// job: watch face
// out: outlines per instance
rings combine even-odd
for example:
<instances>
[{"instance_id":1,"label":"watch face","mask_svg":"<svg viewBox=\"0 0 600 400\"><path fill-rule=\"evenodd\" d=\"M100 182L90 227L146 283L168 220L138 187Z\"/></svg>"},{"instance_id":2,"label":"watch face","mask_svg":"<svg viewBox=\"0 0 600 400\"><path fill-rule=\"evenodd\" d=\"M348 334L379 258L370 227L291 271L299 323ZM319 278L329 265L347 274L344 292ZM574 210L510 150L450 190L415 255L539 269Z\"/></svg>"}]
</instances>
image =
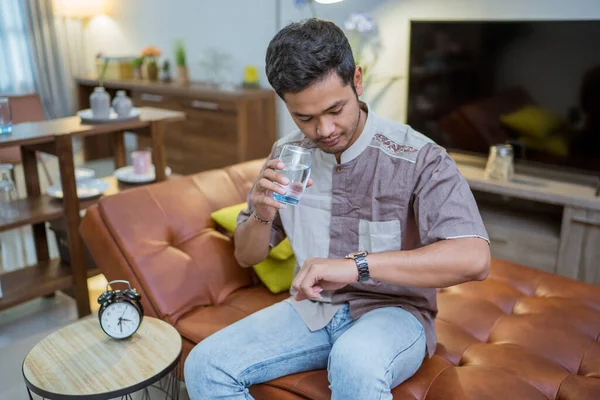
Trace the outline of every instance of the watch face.
<instances>
[{"instance_id":1,"label":"watch face","mask_svg":"<svg viewBox=\"0 0 600 400\"><path fill-rule=\"evenodd\" d=\"M105 333L114 338L119 339L128 337L135 333L140 324L140 315L137 309L131 304L127 302L117 302L107 306L103 312L100 319L100 323Z\"/></svg>"}]
</instances>

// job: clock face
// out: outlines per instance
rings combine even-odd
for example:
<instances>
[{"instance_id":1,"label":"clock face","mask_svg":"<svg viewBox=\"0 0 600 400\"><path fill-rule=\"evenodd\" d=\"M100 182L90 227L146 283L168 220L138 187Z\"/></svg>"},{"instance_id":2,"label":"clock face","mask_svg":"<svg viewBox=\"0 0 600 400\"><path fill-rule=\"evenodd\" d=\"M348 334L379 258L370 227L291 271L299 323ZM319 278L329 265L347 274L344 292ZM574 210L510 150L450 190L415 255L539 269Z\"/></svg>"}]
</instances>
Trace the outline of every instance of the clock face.
<instances>
[{"instance_id":1,"label":"clock face","mask_svg":"<svg viewBox=\"0 0 600 400\"><path fill-rule=\"evenodd\" d=\"M131 304L127 302L117 302L107 306L103 312L100 321L103 330L110 336L117 339L121 339L131 336L138 328L140 324L140 316L136 308Z\"/></svg>"}]
</instances>

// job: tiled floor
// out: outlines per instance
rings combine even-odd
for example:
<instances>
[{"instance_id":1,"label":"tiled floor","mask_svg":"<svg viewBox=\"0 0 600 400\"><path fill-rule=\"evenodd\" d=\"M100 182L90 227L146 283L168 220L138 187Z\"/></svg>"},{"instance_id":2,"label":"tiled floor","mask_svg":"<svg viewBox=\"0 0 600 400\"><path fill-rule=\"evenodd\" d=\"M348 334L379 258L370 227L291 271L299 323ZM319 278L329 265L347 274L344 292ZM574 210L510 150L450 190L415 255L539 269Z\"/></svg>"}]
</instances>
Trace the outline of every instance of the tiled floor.
<instances>
[{"instance_id":1,"label":"tiled floor","mask_svg":"<svg viewBox=\"0 0 600 400\"><path fill-rule=\"evenodd\" d=\"M58 291L54 297L37 299L13 308L0 312L0 372L0 400L25 400L29 399L23 380L22 371L22 362L31 348L48 334L78 320L74 299ZM0 263L0 273L36 263L30 226L6 232L0 233L1 258ZM98 306L96 299L106 286L106 281L102 275L89 279L90 301L94 316L97 315ZM111 160L102 160L84 165L95 170L98 178L112 174L114 168ZM59 257L53 233L49 230L49 249L52 257ZM24 188L21 169L17 168L17 183L20 194L24 194ZM48 163L51 175L58 177L56 161L51 159ZM180 400L188 399L185 385L181 385ZM43 192L48 185L48 181L40 174ZM75 159L76 165L82 165L80 153ZM152 398L159 398L156 392ZM141 398L140 393L133 398ZM133 147L130 141L128 148Z\"/></svg>"}]
</instances>

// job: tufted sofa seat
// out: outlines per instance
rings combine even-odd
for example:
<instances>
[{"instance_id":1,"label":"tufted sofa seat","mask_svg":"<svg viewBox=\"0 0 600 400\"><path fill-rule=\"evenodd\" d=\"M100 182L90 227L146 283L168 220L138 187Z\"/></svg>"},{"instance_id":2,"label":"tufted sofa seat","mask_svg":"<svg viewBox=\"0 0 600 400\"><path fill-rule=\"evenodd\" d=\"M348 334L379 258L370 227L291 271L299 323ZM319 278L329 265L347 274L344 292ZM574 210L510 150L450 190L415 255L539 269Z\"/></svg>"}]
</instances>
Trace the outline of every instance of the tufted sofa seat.
<instances>
[{"instance_id":1,"label":"tufted sofa seat","mask_svg":"<svg viewBox=\"0 0 600 400\"><path fill-rule=\"evenodd\" d=\"M394 399L444 400L465 399L600 400L600 288L547 273L494 259L489 278L482 282L463 284L438 291L439 312L436 323L439 344L435 355L426 361L413 377L393 390ZM126 279L143 294L143 304L148 315L163 319L176 327L184 339L184 359L196 343L222 328L254 312L285 298L286 294L273 295L253 277L251 269L241 269L233 256L233 244L227 236L219 232L210 217L212 211L244 201L263 161L259 160L162 183L133 189L101 200L98 205L88 209L80 230L97 264L109 280ZM258 399L326 399L330 397L326 371L321 370L287 376L252 387L250 392Z\"/></svg>"}]
</instances>

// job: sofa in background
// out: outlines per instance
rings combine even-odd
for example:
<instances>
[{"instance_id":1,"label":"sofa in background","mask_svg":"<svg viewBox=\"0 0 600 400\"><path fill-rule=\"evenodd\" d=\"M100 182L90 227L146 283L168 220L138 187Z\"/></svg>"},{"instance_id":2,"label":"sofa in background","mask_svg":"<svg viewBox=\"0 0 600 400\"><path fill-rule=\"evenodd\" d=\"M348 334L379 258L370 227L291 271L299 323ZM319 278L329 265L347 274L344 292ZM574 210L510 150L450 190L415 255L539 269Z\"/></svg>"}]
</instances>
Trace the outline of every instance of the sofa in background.
<instances>
[{"instance_id":1,"label":"sofa in background","mask_svg":"<svg viewBox=\"0 0 600 400\"><path fill-rule=\"evenodd\" d=\"M413 377L393 390L394 399L445 400L461 399L600 400L600 288L499 260L493 260L489 279L439 290L439 313L436 324L439 342L435 356L427 360ZM250 314L287 297L286 293L274 295L258 282L250 269L240 268L234 257L232 240L217 230L210 212L243 202L264 160L250 162L122 192L118 195L102 198L97 205L89 208L81 225L81 233L96 263L109 280L126 279L142 293L142 302L147 314L164 320L175 326L184 339L184 359L196 343L222 328ZM330 397L326 370L320 370L287 376L251 387L251 393L258 399L326 399Z\"/></svg>"},{"instance_id":2,"label":"sofa in background","mask_svg":"<svg viewBox=\"0 0 600 400\"><path fill-rule=\"evenodd\" d=\"M537 163L554 164L564 167L600 171L600 158L583 153L576 145L578 133L566 125L558 129L553 135L538 138L524 137L519 138L519 133L507 127L502 121L503 116L517 112L526 107L537 107L529 93L521 87L515 87L468 103L461 106L444 116L440 121L440 125L450 141L450 147L464 151L488 155L490 145L509 143L521 148L516 148L516 156Z\"/></svg>"}]
</instances>

